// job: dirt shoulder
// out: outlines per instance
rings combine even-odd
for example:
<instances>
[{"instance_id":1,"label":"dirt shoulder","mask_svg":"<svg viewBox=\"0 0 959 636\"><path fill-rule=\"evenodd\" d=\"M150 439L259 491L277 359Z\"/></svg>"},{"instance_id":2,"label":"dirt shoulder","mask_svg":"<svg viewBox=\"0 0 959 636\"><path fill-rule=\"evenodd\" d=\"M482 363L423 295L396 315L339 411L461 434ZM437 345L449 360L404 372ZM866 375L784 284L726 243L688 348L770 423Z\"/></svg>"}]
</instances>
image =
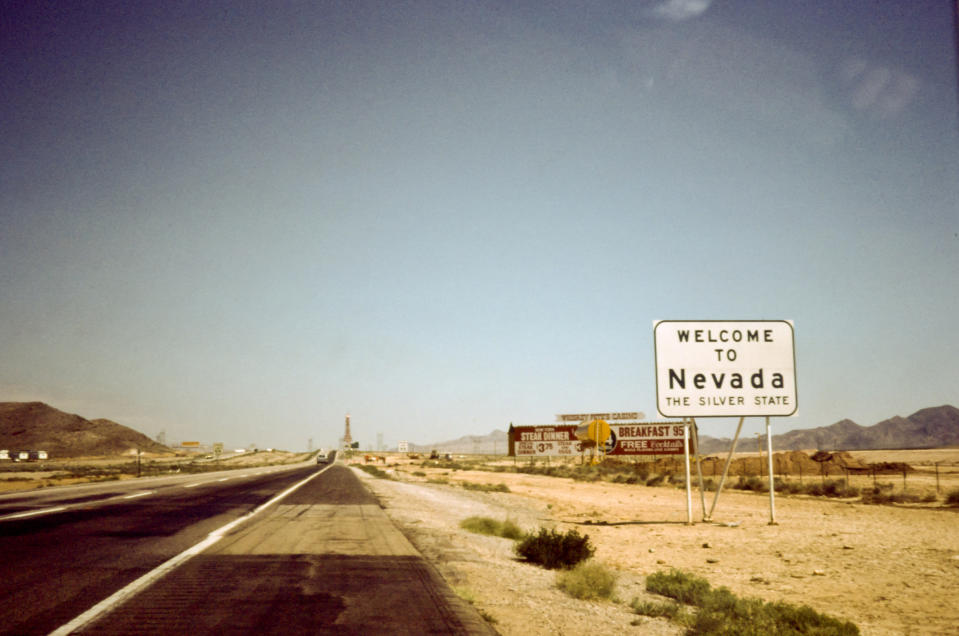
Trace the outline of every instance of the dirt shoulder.
<instances>
[{"instance_id":1,"label":"dirt shoulder","mask_svg":"<svg viewBox=\"0 0 959 636\"><path fill-rule=\"evenodd\" d=\"M398 466L387 470L395 480L365 479L395 522L453 586L496 621L495 626L502 634L568 634L588 630L600 633L634 630L638 633L682 633L664 620L638 617L627 606L634 597L645 598L645 575L678 567L743 596L810 606L818 611L855 622L865 634L955 634L959 611L953 596L959 580L959 521L956 510L860 504L800 497L776 497L776 525L769 525L769 495L723 491L711 523L686 524L686 496L682 489L596 482L588 483L538 475ZM514 560L511 541L477 535L459 529L459 521L473 515L513 520L526 530L543 526L586 533L596 547L596 557L621 573L617 594L622 603L576 601L554 588L555 574ZM465 491L460 483L506 484L509 493ZM702 505L697 493L694 502L695 519L702 519ZM428 483L445 477L449 484Z\"/></svg>"},{"instance_id":2,"label":"dirt shoulder","mask_svg":"<svg viewBox=\"0 0 959 636\"><path fill-rule=\"evenodd\" d=\"M634 597L651 598L644 590L644 578L638 573L621 570L617 591L618 602L597 602L572 599L555 587L556 573L517 561L513 551L514 541L471 533L459 528L460 521L471 516L484 516L500 519L511 519L526 530L553 523L547 506L534 498L516 494L467 491L460 487L373 478L361 471L356 471L385 507L386 513L415 546L438 570L458 595L472 603L502 635L546 636L591 633L619 633L628 630L655 635L681 634L682 630L664 620L636 616L627 605Z\"/></svg>"}]
</instances>

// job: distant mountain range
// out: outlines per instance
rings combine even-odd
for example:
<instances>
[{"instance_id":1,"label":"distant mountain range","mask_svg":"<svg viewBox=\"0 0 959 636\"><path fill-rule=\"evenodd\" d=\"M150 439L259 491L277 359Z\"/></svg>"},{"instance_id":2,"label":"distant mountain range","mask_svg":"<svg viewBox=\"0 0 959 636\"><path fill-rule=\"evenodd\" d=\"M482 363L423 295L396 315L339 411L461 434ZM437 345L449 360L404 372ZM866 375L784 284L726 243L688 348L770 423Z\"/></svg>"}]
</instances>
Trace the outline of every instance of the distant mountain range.
<instances>
[{"instance_id":1,"label":"distant mountain range","mask_svg":"<svg viewBox=\"0 0 959 636\"><path fill-rule=\"evenodd\" d=\"M173 450L130 428L106 419L88 420L78 415L66 413L41 402L0 402L0 449L15 450L46 450L52 457L111 456L135 453L137 448L146 453L173 453ZM866 428L846 419L825 427L793 430L773 437L773 450L848 450L933 448L959 445L959 409L950 405L921 409L908 417L895 416ZM410 444L411 451L468 454L505 454L508 448L506 431L495 430L486 435L468 435L457 439L429 444ZM729 451L732 439L700 436L701 452L707 454ZM752 450L745 440L740 439L739 450Z\"/></svg>"},{"instance_id":2,"label":"distant mountain range","mask_svg":"<svg viewBox=\"0 0 959 636\"><path fill-rule=\"evenodd\" d=\"M797 450L858 450L881 449L932 448L959 445L959 408L949 405L923 409L905 418L896 416L871 426L862 426L846 418L829 426L807 429L799 429L773 436L774 451ZM411 450L418 452L429 452L434 449L440 453L479 454L505 454L507 447L507 432L495 430L484 436L471 435L452 440L430 444L411 444ZM731 438L716 438L700 435L701 453L708 454L728 451L732 442ZM737 448L744 451L754 450L755 444L748 446L742 437Z\"/></svg>"},{"instance_id":3,"label":"distant mountain range","mask_svg":"<svg viewBox=\"0 0 959 636\"><path fill-rule=\"evenodd\" d=\"M506 454L508 450L508 439L506 431L495 430L484 436L470 435L447 441L430 444L410 444L410 452L429 453L434 450L442 454L446 453L469 454Z\"/></svg>"},{"instance_id":4,"label":"distant mountain range","mask_svg":"<svg viewBox=\"0 0 959 636\"><path fill-rule=\"evenodd\" d=\"M50 457L111 456L135 454L138 447L142 452L155 453L174 453L171 449L158 443L140 432L106 419L88 420L78 415L66 413L41 402L0 402L0 448L12 451L37 450L47 451Z\"/></svg>"},{"instance_id":5,"label":"distant mountain range","mask_svg":"<svg viewBox=\"0 0 959 636\"><path fill-rule=\"evenodd\" d=\"M862 426L848 419L844 419L829 426L807 429L797 429L772 437L774 450L856 450L934 448L959 445L959 409L950 405L921 409L906 418L895 416L871 426ZM700 435L701 453L706 454L728 451L732 442L730 438L715 438ZM747 450L741 438L738 449Z\"/></svg>"}]
</instances>

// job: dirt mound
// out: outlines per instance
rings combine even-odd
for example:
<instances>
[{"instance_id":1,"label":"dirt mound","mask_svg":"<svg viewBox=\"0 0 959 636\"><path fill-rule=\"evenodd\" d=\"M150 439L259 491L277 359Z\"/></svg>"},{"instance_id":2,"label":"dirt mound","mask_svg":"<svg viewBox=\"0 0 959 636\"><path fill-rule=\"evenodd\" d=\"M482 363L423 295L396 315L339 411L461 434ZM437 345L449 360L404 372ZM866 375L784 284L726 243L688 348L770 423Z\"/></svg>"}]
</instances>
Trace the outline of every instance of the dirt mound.
<instances>
[{"instance_id":1,"label":"dirt mound","mask_svg":"<svg viewBox=\"0 0 959 636\"><path fill-rule=\"evenodd\" d=\"M1 402L0 407L0 448L11 450L46 450L50 457L109 456L130 454L138 448L144 452L161 454L174 453L171 449L130 428L105 419L88 420L78 415L66 413L41 402Z\"/></svg>"}]
</instances>

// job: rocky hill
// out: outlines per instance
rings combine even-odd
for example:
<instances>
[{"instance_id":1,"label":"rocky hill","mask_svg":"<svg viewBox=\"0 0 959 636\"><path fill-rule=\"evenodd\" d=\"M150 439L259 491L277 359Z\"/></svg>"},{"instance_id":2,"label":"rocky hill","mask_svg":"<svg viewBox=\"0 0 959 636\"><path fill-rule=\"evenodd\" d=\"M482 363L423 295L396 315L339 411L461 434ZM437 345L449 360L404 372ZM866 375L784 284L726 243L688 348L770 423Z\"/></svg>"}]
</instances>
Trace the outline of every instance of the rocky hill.
<instances>
[{"instance_id":1,"label":"rocky hill","mask_svg":"<svg viewBox=\"0 0 959 636\"><path fill-rule=\"evenodd\" d=\"M89 420L75 414L66 413L41 402L0 402L0 448L12 451L29 450L46 450L51 458L89 456L111 456L135 453L137 448L144 452L164 454L175 452L143 434L130 428L106 419Z\"/></svg>"},{"instance_id":2,"label":"rocky hill","mask_svg":"<svg viewBox=\"0 0 959 636\"><path fill-rule=\"evenodd\" d=\"M862 426L846 418L829 426L808 429L800 429L773 436L773 446L775 450L854 450L932 448L959 445L959 408L949 405L922 409L907 417L895 416L871 426ZM705 454L728 451L732 439L700 436L701 452ZM742 439L738 448L744 449Z\"/></svg>"}]
</instances>

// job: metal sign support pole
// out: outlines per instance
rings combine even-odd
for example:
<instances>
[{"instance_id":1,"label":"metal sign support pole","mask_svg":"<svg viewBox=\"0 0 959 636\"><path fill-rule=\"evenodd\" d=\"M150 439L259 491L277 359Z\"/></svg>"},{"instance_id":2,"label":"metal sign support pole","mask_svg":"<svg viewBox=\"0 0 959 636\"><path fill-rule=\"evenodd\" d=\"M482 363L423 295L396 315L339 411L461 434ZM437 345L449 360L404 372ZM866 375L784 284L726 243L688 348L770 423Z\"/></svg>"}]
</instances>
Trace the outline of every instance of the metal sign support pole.
<instances>
[{"instance_id":1,"label":"metal sign support pole","mask_svg":"<svg viewBox=\"0 0 959 636\"><path fill-rule=\"evenodd\" d=\"M685 476L687 503L687 525L693 525L692 514L691 474L690 465L689 440L690 436L689 433L690 425L688 420L684 422L685 470Z\"/></svg>"},{"instance_id":2,"label":"metal sign support pole","mask_svg":"<svg viewBox=\"0 0 959 636\"><path fill-rule=\"evenodd\" d=\"M767 455L768 456L769 480L770 512L770 520L769 525L778 525L775 518L775 504L774 485L773 464L770 417L766 416Z\"/></svg>"},{"instance_id":3,"label":"metal sign support pole","mask_svg":"<svg viewBox=\"0 0 959 636\"><path fill-rule=\"evenodd\" d=\"M727 476L730 465L738 442L745 417L741 417L726 461L724 467L723 473L714 496L713 502L708 515L705 516L704 521L710 521L718 500L721 491Z\"/></svg>"},{"instance_id":4,"label":"metal sign support pole","mask_svg":"<svg viewBox=\"0 0 959 636\"><path fill-rule=\"evenodd\" d=\"M705 521L706 515L705 488L701 464L702 458L700 451L698 432L698 426L695 421L695 418L691 418L693 439L693 442L696 448L695 456L699 485L700 495L703 514L703 520Z\"/></svg>"}]
</instances>

